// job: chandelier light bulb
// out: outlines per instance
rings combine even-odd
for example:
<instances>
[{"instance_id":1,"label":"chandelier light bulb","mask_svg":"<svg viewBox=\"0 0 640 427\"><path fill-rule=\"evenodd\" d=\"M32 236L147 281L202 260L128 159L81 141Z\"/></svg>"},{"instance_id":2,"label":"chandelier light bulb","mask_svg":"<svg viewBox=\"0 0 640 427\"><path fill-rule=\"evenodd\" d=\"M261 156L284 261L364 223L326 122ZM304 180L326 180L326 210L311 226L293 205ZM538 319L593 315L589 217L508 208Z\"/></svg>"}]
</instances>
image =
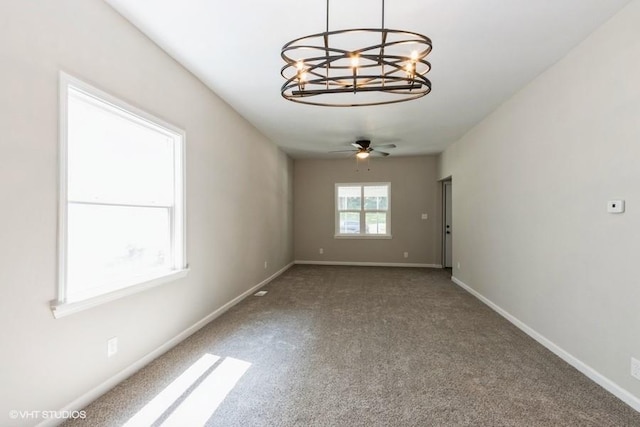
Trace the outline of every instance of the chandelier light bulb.
<instances>
[{"instance_id":1,"label":"chandelier light bulb","mask_svg":"<svg viewBox=\"0 0 640 427\"><path fill-rule=\"evenodd\" d=\"M410 78L414 77L415 73L415 63L411 62L407 64L406 63L405 69L407 74Z\"/></svg>"},{"instance_id":2,"label":"chandelier light bulb","mask_svg":"<svg viewBox=\"0 0 640 427\"><path fill-rule=\"evenodd\" d=\"M351 67L353 68L357 68L359 64L359 59L358 55L352 55L351 58Z\"/></svg>"},{"instance_id":3,"label":"chandelier light bulb","mask_svg":"<svg viewBox=\"0 0 640 427\"><path fill-rule=\"evenodd\" d=\"M304 65L301 60L296 65L297 70L298 86L300 90L304 90L307 80L307 73L304 69Z\"/></svg>"}]
</instances>

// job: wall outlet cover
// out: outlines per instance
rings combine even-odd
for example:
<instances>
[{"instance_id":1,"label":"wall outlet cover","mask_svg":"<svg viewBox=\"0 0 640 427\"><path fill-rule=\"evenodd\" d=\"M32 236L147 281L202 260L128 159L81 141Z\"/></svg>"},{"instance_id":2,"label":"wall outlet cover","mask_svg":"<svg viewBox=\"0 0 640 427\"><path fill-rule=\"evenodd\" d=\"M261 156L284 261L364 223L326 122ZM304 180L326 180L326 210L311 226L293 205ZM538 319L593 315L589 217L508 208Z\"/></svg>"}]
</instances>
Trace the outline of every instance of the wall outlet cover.
<instances>
[{"instance_id":1,"label":"wall outlet cover","mask_svg":"<svg viewBox=\"0 0 640 427\"><path fill-rule=\"evenodd\" d=\"M631 375L635 378L639 380L640 380L640 360L638 360L633 357L631 357Z\"/></svg>"},{"instance_id":2,"label":"wall outlet cover","mask_svg":"<svg viewBox=\"0 0 640 427\"><path fill-rule=\"evenodd\" d=\"M118 339L117 337L113 337L107 340L107 357L111 357L117 353L118 349Z\"/></svg>"}]
</instances>

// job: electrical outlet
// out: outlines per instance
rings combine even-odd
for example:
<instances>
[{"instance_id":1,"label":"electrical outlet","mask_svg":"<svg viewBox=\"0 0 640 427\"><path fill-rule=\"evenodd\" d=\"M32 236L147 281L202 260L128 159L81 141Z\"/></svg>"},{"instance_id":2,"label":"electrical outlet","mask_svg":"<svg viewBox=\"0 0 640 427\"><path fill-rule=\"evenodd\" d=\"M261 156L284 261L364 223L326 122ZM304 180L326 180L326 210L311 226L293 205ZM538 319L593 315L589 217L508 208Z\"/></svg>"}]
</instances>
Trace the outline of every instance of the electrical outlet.
<instances>
[{"instance_id":1,"label":"electrical outlet","mask_svg":"<svg viewBox=\"0 0 640 427\"><path fill-rule=\"evenodd\" d=\"M631 375L637 379L640 380L640 360L638 360L633 357L631 357Z\"/></svg>"},{"instance_id":2,"label":"electrical outlet","mask_svg":"<svg viewBox=\"0 0 640 427\"><path fill-rule=\"evenodd\" d=\"M408 258L409 257L409 253L408 252L404 252L404 258Z\"/></svg>"},{"instance_id":3,"label":"electrical outlet","mask_svg":"<svg viewBox=\"0 0 640 427\"><path fill-rule=\"evenodd\" d=\"M457 269L460 269L460 262L457 262Z\"/></svg>"},{"instance_id":4,"label":"electrical outlet","mask_svg":"<svg viewBox=\"0 0 640 427\"><path fill-rule=\"evenodd\" d=\"M113 337L107 340L107 357L111 357L117 353L118 351L118 339L117 337Z\"/></svg>"},{"instance_id":5,"label":"electrical outlet","mask_svg":"<svg viewBox=\"0 0 640 427\"><path fill-rule=\"evenodd\" d=\"M323 254L324 252L323 248L319 248L319 254Z\"/></svg>"},{"instance_id":6,"label":"electrical outlet","mask_svg":"<svg viewBox=\"0 0 640 427\"><path fill-rule=\"evenodd\" d=\"M268 267L268 263L266 260L264 263L264 269L267 269Z\"/></svg>"},{"instance_id":7,"label":"electrical outlet","mask_svg":"<svg viewBox=\"0 0 640 427\"><path fill-rule=\"evenodd\" d=\"M421 215L421 219L423 220L427 220L428 218L428 214L426 213L422 213Z\"/></svg>"}]
</instances>

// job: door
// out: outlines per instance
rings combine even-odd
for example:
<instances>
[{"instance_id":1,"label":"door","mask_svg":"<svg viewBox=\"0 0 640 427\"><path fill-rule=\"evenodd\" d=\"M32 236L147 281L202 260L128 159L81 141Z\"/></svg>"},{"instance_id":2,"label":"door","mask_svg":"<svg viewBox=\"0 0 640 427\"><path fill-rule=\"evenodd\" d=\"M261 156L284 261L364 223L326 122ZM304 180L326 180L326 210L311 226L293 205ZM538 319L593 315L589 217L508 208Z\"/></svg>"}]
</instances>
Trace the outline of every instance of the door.
<instances>
[{"instance_id":1,"label":"door","mask_svg":"<svg viewBox=\"0 0 640 427\"><path fill-rule=\"evenodd\" d=\"M450 268L453 266L452 249L452 235L453 231L452 216L452 182L450 181L443 182L444 211L444 217L443 238L444 246L443 250L444 256L444 268Z\"/></svg>"}]
</instances>

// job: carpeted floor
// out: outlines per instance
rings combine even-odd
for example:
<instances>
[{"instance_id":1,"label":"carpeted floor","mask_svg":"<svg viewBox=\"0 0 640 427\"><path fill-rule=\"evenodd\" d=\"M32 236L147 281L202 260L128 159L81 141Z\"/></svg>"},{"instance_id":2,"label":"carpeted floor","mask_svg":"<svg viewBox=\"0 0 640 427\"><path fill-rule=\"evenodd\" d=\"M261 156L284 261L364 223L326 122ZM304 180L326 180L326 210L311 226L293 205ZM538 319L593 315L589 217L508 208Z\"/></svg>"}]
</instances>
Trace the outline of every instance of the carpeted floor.
<instances>
[{"instance_id":1,"label":"carpeted floor","mask_svg":"<svg viewBox=\"0 0 640 427\"><path fill-rule=\"evenodd\" d=\"M175 425L190 427L198 425L197 417L186 421L175 418L181 414L195 414L194 407L200 406L207 426L596 426L640 426L640 414L611 395L451 282L446 270L360 267L295 266L262 289L270 291L263 297L251 296L87 407L85 420L69 421L65 426L121 426L131 419L135 425L143 413L151 414L151 421L138 421L137 425ZM208 353L221 359L166 402L153 416L153 408L141 409L156 396L167 397L167 387ZM226 383L229 392L223 400L212 391L224 391ZM222 400L215 412L216 400Z\"/></svg>"}]
</instances>

